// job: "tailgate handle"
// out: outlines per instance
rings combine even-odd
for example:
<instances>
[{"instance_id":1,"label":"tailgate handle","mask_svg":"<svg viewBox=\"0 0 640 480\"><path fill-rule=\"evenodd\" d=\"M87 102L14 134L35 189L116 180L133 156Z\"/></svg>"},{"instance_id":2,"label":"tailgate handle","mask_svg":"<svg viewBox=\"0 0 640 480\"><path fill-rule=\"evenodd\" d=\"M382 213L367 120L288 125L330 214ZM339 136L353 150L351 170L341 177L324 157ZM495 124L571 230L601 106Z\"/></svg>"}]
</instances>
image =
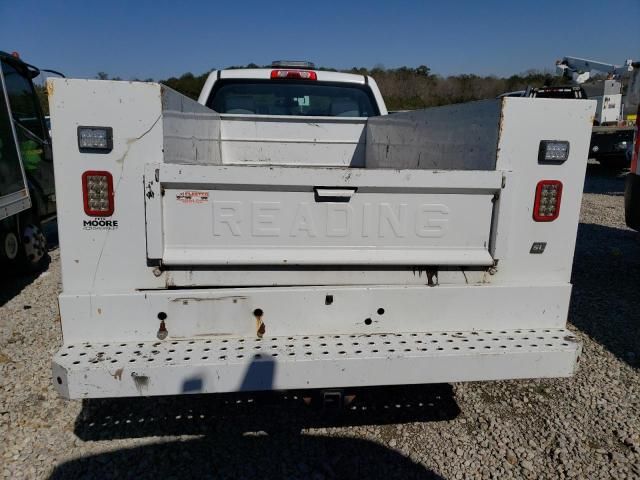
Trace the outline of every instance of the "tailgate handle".
<instances>
[{"instance_id":1,"label":"tailgate handle","mask_svg":"<svg viewBox=\"0 0 640 480\"><path fill-rule=\"evenodd\" d=\"M349 202L351 198L357 190L356 188L325 187L314 187L315 201L318 202Z\"/></svg>"}]
</instances>

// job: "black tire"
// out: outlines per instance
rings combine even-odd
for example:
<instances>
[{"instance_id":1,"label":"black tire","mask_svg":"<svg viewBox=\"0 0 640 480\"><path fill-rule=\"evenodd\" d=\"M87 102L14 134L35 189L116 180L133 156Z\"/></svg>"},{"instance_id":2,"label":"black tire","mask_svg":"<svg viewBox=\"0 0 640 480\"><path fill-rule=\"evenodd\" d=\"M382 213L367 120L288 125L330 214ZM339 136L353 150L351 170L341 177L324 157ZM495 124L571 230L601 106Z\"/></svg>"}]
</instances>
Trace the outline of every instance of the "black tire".
<instances>
[{"instance_id":1,"label":"black tire","mask_svg":"<svg viewBox=\"0 0 640 480\"><path fill-rule=\"evenodd\" d=\"M33 208L20 215L18 223L18 227L20 234L20 249L16 264L17 269L24 272L37 272L43 270L49 262L46 239L42 231L41 225Z\"/></svg>"},{"instance_id":2,"label":"black tire","mask_svg":"<svg viewBox=\"0 0 640 480\"><path fill-rule=\"evenodd\" d=\"M21 247L18 233L14 225L9 225L0 232L0 264L12 266L11 265L17 262L20 252Z\"/></svg>"},{"instance_id":3,"label":"black tire","mask_svg":"<svg viewBox=\"0 0 640 480\"><path fill-rule=\"evenodd\" d=\"M625 219L627 226L640 232L640 176L633 173L629 173L626 178L625 191Z\"/></svg>"}]
</instances>

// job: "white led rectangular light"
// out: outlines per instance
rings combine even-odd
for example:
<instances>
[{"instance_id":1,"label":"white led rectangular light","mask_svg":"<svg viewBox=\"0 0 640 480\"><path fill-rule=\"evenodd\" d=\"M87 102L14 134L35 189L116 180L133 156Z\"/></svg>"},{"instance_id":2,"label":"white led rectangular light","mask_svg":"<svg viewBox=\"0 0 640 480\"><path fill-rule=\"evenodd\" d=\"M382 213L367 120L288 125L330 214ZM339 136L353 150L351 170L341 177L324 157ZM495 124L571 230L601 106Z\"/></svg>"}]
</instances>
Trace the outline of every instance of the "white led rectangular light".
<instances>
[{"instance_id":1,"label":"white led rectangular light","mask_svg":"<svg viewBox=\"0 0 640 480\"><path fill-rule=\"evenodd\" d=\"M544 163L559 164L564 162L568 159L569 151L569 141L549 140L541 140L540 142L538 160L539 163Z\"/></svg>"},{"instance_id":2,"label":"white led rectangular light","mask_svg":"<svg viewBox=\"0 0 640 480\"><path fill-rule=\"evenodd\" d=\"M81 152L98 152L107 153L111 151L113 147L113 132L111 127L100 127L78 126L78 146Z\"/></svg>"}]
</instances>

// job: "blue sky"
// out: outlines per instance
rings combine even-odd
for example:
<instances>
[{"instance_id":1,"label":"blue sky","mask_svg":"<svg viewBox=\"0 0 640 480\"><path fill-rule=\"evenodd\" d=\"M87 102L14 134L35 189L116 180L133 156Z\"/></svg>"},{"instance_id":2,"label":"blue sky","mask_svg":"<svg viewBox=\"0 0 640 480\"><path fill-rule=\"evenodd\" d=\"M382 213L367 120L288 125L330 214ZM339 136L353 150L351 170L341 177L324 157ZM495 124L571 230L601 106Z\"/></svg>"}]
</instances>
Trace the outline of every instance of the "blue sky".
<instances>
[{"instance_id":1,"label":"blue sky","mask_svg":"<svg viewBox=\"0 0 640 480\"><path fill-rule=\"evenodd\" d=\"M125 78L166 78L190 71L197 74L216 68L252 62L264 64L276 59L308 59L319 65L343 68L381 64L387 67L428 65L433 71L444 75L462 73L509 75L531 69L552 69L555 60L565 55L579 56L620 64L627 58L640 59L640 0L510 2L506 1L335 1L207 1L179 2L132 0L38 2L27 0L0 0L0 50L19 52L24 60L39 67L57 69L72 77L94 77L99 70Z\"/></svg>"}]
</instances>

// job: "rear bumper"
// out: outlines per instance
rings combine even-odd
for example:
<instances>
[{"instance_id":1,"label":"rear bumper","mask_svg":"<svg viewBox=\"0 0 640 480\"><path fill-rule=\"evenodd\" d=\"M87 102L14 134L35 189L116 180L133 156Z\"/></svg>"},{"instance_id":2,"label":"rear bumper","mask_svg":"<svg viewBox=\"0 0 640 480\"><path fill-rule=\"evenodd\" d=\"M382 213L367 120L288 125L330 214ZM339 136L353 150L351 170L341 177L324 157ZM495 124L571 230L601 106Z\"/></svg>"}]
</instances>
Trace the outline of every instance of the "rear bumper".
<instances>
[{"instance_id":1,"label":"rear bumper","mask_svg":"<svg viewBox=\"0 0 640 480\"><path fill-rule=\"evenodd\" d=\"M631 228L640 231L640 175L629 173L626 178L625 195L625 216L626 224Z\"/></svg>"},{"instance_id":2,"label":"rear bumper","mask_svg":"<svg viewBox=\"0 0 640 480\"><path fill-rule=\"evenodd\" d=\"M286 337L213 337L169 341L64 345L55 356L53 362L53 384L64 398L100 398L250 391L348 387L401 384L414 384L570 376L574 373L581 351L581 346L570 331L563 329L525 329L519 330L452 332L425 332L382 334L322 335Z\"/></svg>"}]
</instances>

